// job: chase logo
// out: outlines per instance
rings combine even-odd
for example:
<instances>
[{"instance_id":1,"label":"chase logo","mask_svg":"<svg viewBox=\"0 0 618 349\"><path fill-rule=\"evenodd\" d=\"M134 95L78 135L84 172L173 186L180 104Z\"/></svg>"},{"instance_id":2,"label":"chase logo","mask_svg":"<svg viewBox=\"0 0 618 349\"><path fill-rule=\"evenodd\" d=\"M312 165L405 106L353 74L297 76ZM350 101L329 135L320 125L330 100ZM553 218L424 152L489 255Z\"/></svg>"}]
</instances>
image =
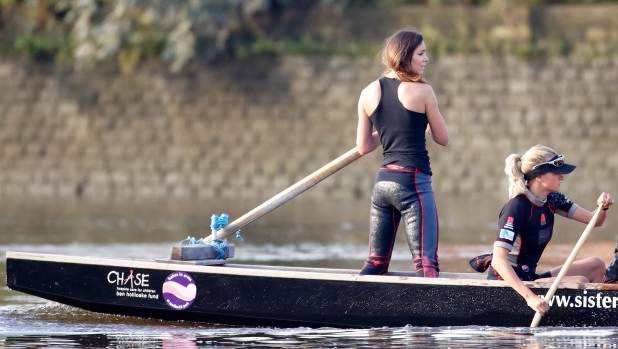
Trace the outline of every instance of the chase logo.
<instances>
[{"instance_id":1,"label":"chase logo","mask_svg":"<svg viewBox=\"0 0 618 349\"><path fill-rule=\"evenodd\" d=\"M500 231L499 238L508 240L513 241L514 237L514 232L504 229L503 229Z\"/></svg>"}]
</instances>

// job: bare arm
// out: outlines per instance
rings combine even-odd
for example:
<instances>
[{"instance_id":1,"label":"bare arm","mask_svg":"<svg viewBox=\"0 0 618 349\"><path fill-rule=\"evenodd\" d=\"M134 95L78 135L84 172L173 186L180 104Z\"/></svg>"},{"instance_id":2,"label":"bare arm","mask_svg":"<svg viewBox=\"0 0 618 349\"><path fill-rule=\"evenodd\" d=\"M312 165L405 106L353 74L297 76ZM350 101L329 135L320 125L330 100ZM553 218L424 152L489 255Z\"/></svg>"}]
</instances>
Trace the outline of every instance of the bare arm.
<instances>
[{"instance_id":1,"label":"bare arm","mask_svg":"<svg viewBox=\"0 0 618 349\"><path fill-rule=\"evenodd\" d=\"M588 211L580 206L578 206L573 215L573 219L586 224L590 222L595 212ZM610 207L614 202L614 198L610 194L603 192L597 200L597 205L601 205L604 207ZM595 227L599 227L602 226L607 216L607 210L602 210L599 215Z\"/></svg>"},{"instance_id":2,"label":"bare arm","mask_svg":"<svg viewBox=\"0 0 618 349\"><path fill-rule=\"evenodd\" d=\"M506 248L494 246L492 262L492 266L505 281L519 294L525 299L529 307L543 315L549 310L549 306L545 300L532 292L519 278L508 261L507 256L509 252Z\"/></svg>"},{"instance_id":3,"label":"bare arm","mask_svg":"<svg viewBox=\"0 0 618 349\"><path fill-rule=\"evenodd\" d=\"M448 131L443 118L439 110L438 105L437 99L433 90L430 85L426 85L427 89L425 95L425 99L426 111L429 124L430 132L432 138L436 143L441 145L446 146L449 140L449 136Z\"/></svg>"},{"instance_id":4,"label":"bare arm","mask_svg":"<svg viewBox=\"0 0 618 349\"><path fill-rule=\"evenodd\" d=\"M369 153L375 150L381 143L377 132L372 132L373 129L373 125L369 117L368 109L372 111L376 108L379 102L380 96L379 82L376 81L363 90L359 99L358 108L358 121L356 142L359 153L362 155ZM377 84L377 97L376 94L376 82Z\"/></svg>"}]
</instances>

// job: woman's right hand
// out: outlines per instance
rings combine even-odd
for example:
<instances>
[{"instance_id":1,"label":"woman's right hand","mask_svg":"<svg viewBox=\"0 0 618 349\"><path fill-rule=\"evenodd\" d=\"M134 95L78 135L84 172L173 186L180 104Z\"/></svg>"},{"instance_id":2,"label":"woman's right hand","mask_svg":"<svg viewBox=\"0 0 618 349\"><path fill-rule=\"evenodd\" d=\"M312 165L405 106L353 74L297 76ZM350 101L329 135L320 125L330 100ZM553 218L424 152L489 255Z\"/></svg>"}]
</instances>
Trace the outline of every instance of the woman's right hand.
<instances>
[{"instance_id":1,"label":"woman's right hand","mask_svg":"<svg viewBox=\"0 0 618 349\"><path fill-rule=\"evenodd\" d=\"M549 310L549 305L544 299L535 294L521 281L508 261L507 256L510 251L504 247L494 246L492 262L492 266L505 281L520 295L526 300L528 306L537 312L544 316Z\"/></svg>"},{"instance_id":2,"label":"woman's right hand","mask_svg":"<svg viewBox=\"0 0 618 349\"><path fill-rule=\"evenodd\" d=\"M527 305L531 308L536 312L540 313L543 317L549 310L549 306L545 299L535 294L532 294L526 297Z\"/></svg>"},{"instance_id":3,"label":"woman's right hand","mask_svg":"<svg viewBox=\"0 0 618 349\"><path fill-rule=\"evenodd\" d=\"M604 209L609 208L613 203L614 205L614 199L609 193L603 192L597 200L597 205L603 206Z\"/></svg>"}]
</instances>

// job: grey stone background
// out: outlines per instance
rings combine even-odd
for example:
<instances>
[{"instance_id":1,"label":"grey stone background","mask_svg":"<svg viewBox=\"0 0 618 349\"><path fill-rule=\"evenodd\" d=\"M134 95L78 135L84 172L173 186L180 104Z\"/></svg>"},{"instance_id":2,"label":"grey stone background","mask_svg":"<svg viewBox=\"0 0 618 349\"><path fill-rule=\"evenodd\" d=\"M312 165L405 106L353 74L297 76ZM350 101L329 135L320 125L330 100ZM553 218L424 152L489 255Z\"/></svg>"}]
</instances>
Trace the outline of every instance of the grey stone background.
<instances>
[{"instance_id":1,"label":"grey stone background","mask_svg":"<svg viewBox=\"0 0 618 349\"><path fill-rule=\"evenodd\" d=\"M158 63L146 64L133 76L125 76L108 67L81 73L53 66L35 66L5 59L0 65L0 192L3 196L90 197L129 197L268 198L355 146L356 102L361 89L379 76L382 70L378 62L369 58L284 56L241 59L214 64L193 64L182 74L171 75ZM579 166L564 184L571 196L592 200L603 190L616 192L618 122L615 99L618 94L618 58L579 59L575 57L525 61L514 58L487 59L473 56L440 58L430 62L426 73L437 95L452 140L445 149L428 141L434 176L434 189L439 197L506 199L507 185L502 162L512 152L522 153L534 144L543 143L566 155L567 160ZM381 156L377 150L303 195L351 199L368 197Z\"/></svg>"}]
</instances>

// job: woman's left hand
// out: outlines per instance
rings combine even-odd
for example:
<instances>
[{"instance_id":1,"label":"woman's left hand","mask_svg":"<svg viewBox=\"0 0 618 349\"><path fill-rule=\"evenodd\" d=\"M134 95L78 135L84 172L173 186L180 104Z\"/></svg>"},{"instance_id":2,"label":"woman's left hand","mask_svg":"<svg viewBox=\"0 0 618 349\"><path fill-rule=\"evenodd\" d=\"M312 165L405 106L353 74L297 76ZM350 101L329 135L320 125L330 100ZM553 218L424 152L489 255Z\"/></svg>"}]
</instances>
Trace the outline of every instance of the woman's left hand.
<instances>
[{"instance_id":1,"label":"woman's left hand","mask_svg":"<svg viewBox=\"0 0 618 349\"><path fill-rule=\"evenodd\" d=\"M603 208L607 208L613 204L614 204L614 199L609 193L603 192L600 196L597 201L597 205L602 205Z\"/></svg>"}]
</instances>

